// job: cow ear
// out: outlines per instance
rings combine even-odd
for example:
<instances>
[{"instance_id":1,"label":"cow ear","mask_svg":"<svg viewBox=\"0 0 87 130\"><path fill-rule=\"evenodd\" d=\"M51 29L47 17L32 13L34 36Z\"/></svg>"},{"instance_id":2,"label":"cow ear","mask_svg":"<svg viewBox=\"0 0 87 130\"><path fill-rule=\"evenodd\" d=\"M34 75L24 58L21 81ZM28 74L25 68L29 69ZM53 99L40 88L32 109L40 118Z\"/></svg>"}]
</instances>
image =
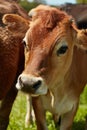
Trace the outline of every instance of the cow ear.
<instances>
[{"instance_id":1,"label":"cow ear","mask_svg":"<svg viewBox=\"0 0 87 130\"><path fill-rule=\"evenodd\" d=\"M16 14L6 14L2 17L4 18L2 19L4 24L6 24L8 28L11 32L16 33L20 32L21 33L25 33L29 27L29 21L22 17Z\"/></svg>"},{"instance_id":2,"label":"cow ear","mask_svg":"<svg viewBox=\"0 0 87 130\"><path fill-rule=\"evenodd\" d=\"M72 22L72 26L74 31L74 36L73 36L75 41L75 45L82 49L87 50L87 29L85 29L79 30L74 22Z\"/></svg>"},{"instance_id":3,"label":"cow ear","mask_svg":"<svg viewBox=\"0 0 87 130\"><path fill-rule=\"evenodd\" d=\"M87 50L87 29L81 29L83 30L79 30L77 34L77 45L81 48Z\"/></svg>"}]
</instances>

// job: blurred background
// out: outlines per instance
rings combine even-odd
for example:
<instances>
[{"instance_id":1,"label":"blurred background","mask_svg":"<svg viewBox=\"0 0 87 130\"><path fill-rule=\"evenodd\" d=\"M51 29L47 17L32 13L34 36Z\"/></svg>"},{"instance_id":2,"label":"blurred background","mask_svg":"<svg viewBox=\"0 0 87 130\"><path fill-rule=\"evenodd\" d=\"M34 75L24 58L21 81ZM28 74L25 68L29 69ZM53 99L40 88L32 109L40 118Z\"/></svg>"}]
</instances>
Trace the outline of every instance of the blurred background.
<instances>
[{"instance_id":1,"label":"blurred background","mask_svg":"<svg viewBox=\"0 0 87 130\"><path fill-rule=\"evenodd\" d=\"M62 4L69 3L73 3L74 4L78 3L78 4L82 3L83 4L87 4L87 0L18 0L19 3L28 11L32 8L38 5L39 4L45 4L54 6L58 6Z\"/></svg>"}]
</instances>

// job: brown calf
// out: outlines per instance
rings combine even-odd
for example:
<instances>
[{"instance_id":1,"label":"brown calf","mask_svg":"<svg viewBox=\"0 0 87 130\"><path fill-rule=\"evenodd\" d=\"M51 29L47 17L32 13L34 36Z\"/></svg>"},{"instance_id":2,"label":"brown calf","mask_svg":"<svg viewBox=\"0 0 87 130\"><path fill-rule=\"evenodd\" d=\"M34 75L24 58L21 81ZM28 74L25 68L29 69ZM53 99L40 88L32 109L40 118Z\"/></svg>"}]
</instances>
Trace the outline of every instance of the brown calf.
<instances>
[{"instance_id":1,"label":"brown calf","mask_svg":"<svg viewBox=\"0 0 87 130\"><path fill-rule=\"evenodd\" d=\"M27 25L24 31L20 33L20 32L18 33L15 29L15 24L14 27L15 33L14 35L9 31L7 27L3 27L5 26L0 19L0 25L1 25L0 30L0 101L1 99L0 108L0 130L6 130L7 126L9 122L9 115L14 101L17 94L17 91L15 87L15 84L18 76L22 71L24 67L24 47L22 43L22 40L24 36L26 31L28 28L28 21L26 20L27 21L26 24ZM28 15L27 15L26 11L23 10L16 2L9 0L0 0L0 18L6 13L15 13L20 15L27 19L29 19ZM10 26L9 27L10 29Z\"/></svg>"},{"instance_id":2,"label":"brown calf","mask_svg":"<svg viewBox=\"0 0 87 130\"><path fill-rule=\"evenodd\" d=\"M24 39L25 49L25 68L22 74L19 76L18 81L16 87L26 93L30 93L33 96L38 96L37 98L33 97L32 100L37 122L37 129L40 130L47 130L47 127L45 119L45 111L47 110L51 112L58 119L59 116L62 116L61 124L60 126L60 130L70 130L71 128L72 123L77 110L79 101L79 97L84 87L87 82L87 54L84 49L87 48L87 31L85 30L78 30L72 20L72 18L62 11L58 10L58 9L47 6L42 6L42 5L30 11L30 16L32 16L32 22L30 23L30 27L26 34ZM21 25L16 29L18 29L19 32L22 25L22 27L26 27L26 24L24 25L20 24L20 19L17 15L17 23L16 21L16 17L14 21L14 15L9 15L5 15L4 19L7 23L11 23L10 19L15 22L15 24ZM13 27L11 26L10 30L14 33Z\"/></svg>"},{"instance_id":3,"label":"brown calf","mask_svg":"<svg viewBox=\"0 0 87 130\"><path fill-rule=\"evenodd\" d=\"M68 14L73 16L75 20L76 24L79 29L83 29L87 28L87 4L74 4L68 3L63 5L62 5L57 8L61 8L59 9L66 11ZM29 96L31 95L27 96L27 112L26 117L25 124L27 127L30 123L30 114L28 113L31 113L31 108L32 108L29 104L31 101L31 97Z\"/></svg>"}]
</instances>

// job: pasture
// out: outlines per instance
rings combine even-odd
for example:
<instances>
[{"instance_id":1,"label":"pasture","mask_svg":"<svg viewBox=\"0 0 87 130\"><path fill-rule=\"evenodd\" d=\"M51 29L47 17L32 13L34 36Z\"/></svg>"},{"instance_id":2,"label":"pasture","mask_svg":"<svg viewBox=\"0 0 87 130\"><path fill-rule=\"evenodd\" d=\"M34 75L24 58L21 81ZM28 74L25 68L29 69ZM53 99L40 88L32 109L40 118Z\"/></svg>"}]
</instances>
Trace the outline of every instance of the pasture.
<instances>
[{"instance_id":1,"label":"pasture","mask_svg":"<svg viewBox=\"0 0 87 130\"><path fill-rule=\"evenodd\" d=\"M17 97L13 106L12 113L11 111L10 118L10 123L7 130L36 130L36 128L35 123L28 128L25 128L24 122L25 118L26 110L26 98L24 94L20 92L19 93ZM78 109L75 119L74 118L73 129L71 130L84 130L85 128L84 129L85 125L85 118L87 114L87 86L86 86L81 96L80 101L79 109ZM54 124L53 120L52 122L52 117L50 113L48 111L47 113L47 117L46 115L48 127L49 130L56 130Z\"/></svg>"}]
</instances>

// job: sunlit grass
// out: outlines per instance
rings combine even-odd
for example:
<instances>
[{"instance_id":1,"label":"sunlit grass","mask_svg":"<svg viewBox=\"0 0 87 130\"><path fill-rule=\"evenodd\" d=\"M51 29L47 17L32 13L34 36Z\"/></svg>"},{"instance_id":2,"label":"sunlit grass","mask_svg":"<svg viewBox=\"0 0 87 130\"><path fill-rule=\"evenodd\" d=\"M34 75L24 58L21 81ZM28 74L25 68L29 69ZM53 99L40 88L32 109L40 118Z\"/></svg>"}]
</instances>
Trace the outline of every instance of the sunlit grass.
<instances>
[{"instance_id":1,"label":"sunlit grass","mask_svg":"<svg viewBox=\"0 0 87 130\"><path fill-rule=\"evenodd\" d=\"M26 106L26 97L23 93L19 93L17 97L13 106L13 107L10 117L10 122L7 130L36 130L36 126L35 123L31 126L27 128L25 128L25 122ZM86 87L83 94L81 95L81 99L78 111L77 112L76 116L74 120L73 126L73 130L84 130L85 124L85 118L87 114L87 107L86 103L87 101L86 102L87 96L86 97L87 93L86 95L87 89L87 87ZM53 122L51 114L48 112L47 115L47 121L48 129L51 130L56 130L55 127L54 122Z\"/></svg>"}]
</instances>

